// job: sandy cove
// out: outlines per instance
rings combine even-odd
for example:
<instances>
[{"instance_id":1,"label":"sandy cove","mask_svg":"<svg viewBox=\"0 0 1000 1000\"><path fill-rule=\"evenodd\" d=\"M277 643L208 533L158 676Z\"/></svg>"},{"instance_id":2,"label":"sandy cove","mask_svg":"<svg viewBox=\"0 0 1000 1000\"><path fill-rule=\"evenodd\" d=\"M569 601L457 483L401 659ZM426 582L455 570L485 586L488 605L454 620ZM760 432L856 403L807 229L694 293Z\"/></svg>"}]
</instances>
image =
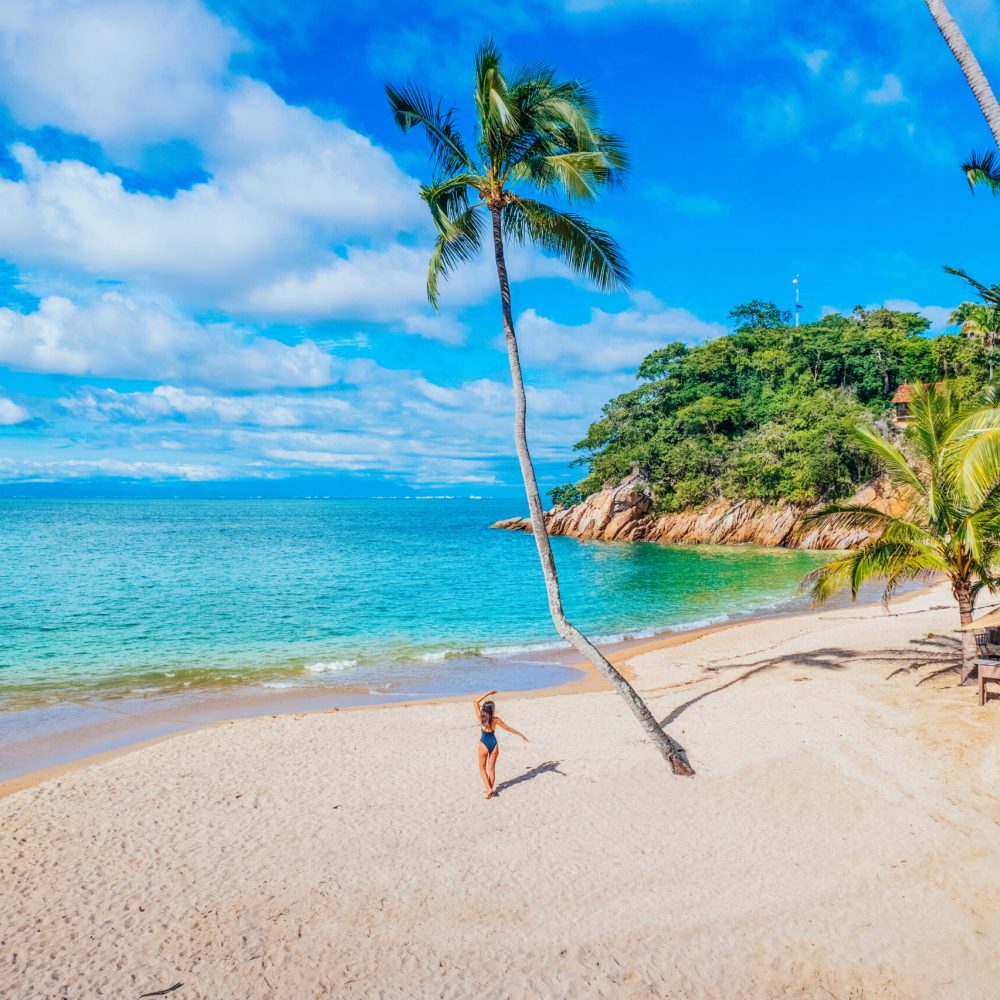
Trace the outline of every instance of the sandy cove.
<instances>
[{"instance_id":1,"label":"sandy cove","mask_svg":"<svg viewBox=\"0 0 1000 1000\"><path fill-rule=\"evenodd\" d=\"M0 800L0 995L6 998L134 998L181 983L170 999L401 997L963 998L996 998L1000 979L1000 869L995 853L1000 806L1000 699L979 709L974 688L957 688L955 673L936 673L954 657L956 612L938 587L885 613L876 607L750 622L632 656L637 686L687 749L699 775L692 781L672 777L617 696L606 691L499 700L499 712L532 740L501 739L499 799L484 802L475 760L476 725L468 702L250 719L189 733L68 773Z\"/></svg>"}]
</instances>

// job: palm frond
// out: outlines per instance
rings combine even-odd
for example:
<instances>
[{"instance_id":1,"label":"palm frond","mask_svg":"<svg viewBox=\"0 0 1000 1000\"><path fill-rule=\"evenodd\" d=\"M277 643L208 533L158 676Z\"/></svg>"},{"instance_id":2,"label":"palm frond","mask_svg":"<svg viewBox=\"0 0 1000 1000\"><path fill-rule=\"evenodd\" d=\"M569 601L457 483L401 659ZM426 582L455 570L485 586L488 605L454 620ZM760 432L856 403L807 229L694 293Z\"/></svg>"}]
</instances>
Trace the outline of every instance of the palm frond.
<instances>
[{"instance_id":1,"label":"palm frond","mask_svg":"<svg viewBox=\"0 0 1000 1000\"><path fill-rule=\"evenodd\" d=\"M856 530L880 533L881 537L890 537L897 541L923 542L932 543L933 537L924 526L906 518L892 515L873 507L845 502L834 502L805 513L800 520L800 524L807 527L817 523L828 524L835 528L851 531Z\"/></svg>"},{"instance_id":2,"label":"palm frond","mask_svg":"<svg viewBox=\"0 0 1000 1000\"><path fill-rule=\"evenodd\" d=\"M922 496L927 496L927 489L901 452L872 429L860 425L855 427L853 433L866 449L881 461L889 477L897 484L909 486Z\"/></svg>"},{"instance_id":3,"label":"palm frond","mask_svg":"<svg viewBox=\"0 0 1000 1000\"><path fill-rule=\"evenodd\" d=\"M970 594L974 606L980 593L985 590L992 594L996 592L1000 587L1000 578L994 577L978 580L971 586Z\"/></svg>"},{"instance_id":4,"label":"palm frond","mask_svg":"<svg viewBox=\"0 0 1000 1000\"><path fill-rule=\"evenodd\" d=\"M976 290L983 300L993 306L1000 307L1000 285L995 284L991 286L988 286L971 277L964 269L945 266L944 269L947 273L960 277Z\"/></svg>"},{"instance_id":5,"label":"palm frond","mask_svg":"<svg viewBox=\"0 0 1000 1000\"><path fill-rule=\"evenodd\" d=\"M871 541L848 555L832 561L809 573L803 582L810 587L814 604L821 604L845 587L849 587L853 600L863 584L873 579L881 579L895 586L902 580L948 572L948 565L940 554L930 547L883 538Z\"/></svg>"},{"instance_id":6,"label":"palm frond","mask_svg":"<svg viewBox=\"0 0 1000 1000\"><path fill-rule=\"evenodd\" d=\"M988 150L984 152L971 154L968 161L961 167L973 191L979 185L985 186L995 195L1000 194L1000 157L995 150Z\"/></svg>"},{"instance_id":7,"label":"palm frond","mask_svg":"<svg viewBox=\"0 0 1000 1000\"><path fill-rule=\"evenodd\" d=\"M967 503L972 507L981 506L1000 481L1000 409L990 408L977 414L962 426L962 434L956 434L947 457L947 472Z\"/></svg>"},{"instance_id":8,"label":"palm frond","mask_svg":"<svg viewBox=\"0 0 1000 1000\"><path fill-rule=\"evenodd\" d=\"M484 160L495 166L502 159L505 136L516 132L519 122L517 103L513 101L501 65L501 54L493 39L488 37L477 49L475 59L475 80L474 101L476 109L479 141Z\"/></svg>"},{"instance_id":9,"label":"palm frond","mask_svg":"<svg viewBox=\"0 0 1000 1000\"><path fill-rule=\"evenodd\" d=\"M483 218L479 208L471 206L466 210L450 220L451 235L440 234L437 238L429 262L427 284L427 299L434 308L438 309L439 280L450 274L459 264L471 262L481 251L484 228Z\"/></svg>"},{"instance_id":10,"label":"palm frond","mask_svg":"<svg viewBox=\"0 0 1000 1000\"><path fill-rule=\"evenodd\" d=\"M396 123L402 131L406 132L415 127L422 128L429 140L433 157L438 170L449 175L461 171L473 171L475 166L465 147L455 122L455 109L443 110L440 100L436 104L426 92L411 84L400 87L386 83L385 90Z\"/></svg>"},{"instance_id":11,"label":"palm frond","mask_svg":"<svg viewBox=\"0 0 1000 1000\"><path fill-rule=\"evenodd\" d=\"M428 205L432 218L439 233L447 237L454 233L454 224L452 220L461 215L469 208L469 188L477 189L483 179L473 174L458 174L440 181L421 187L420 192L423 199Z\"/></svg>"},{"instance_id":12,"label":"palm frond","mask_svg":"<svg viewBox=\"0 0 1000 1000\"><path fill-rule=\"evenodd\" d=\"M562 212L546 204L525 198L514 197L509 206L507 230L512 237L522 242L528 237L545 249L559 257L574 271L588 278L600 289L606 291L624 290L630 287L631 274L620 247L610 234L593 226L583 218L572 213Z\"/></svg>"},{"instance_id":13,"label":"palm frond","mask_svg":"<svg viewBox=\"0 0 1000 1000\"><path fill-rule=\"evenodd\" d=\"M619 182L619 174L603 151L577 151L535 156L527 156L514 165L509 174L510 179L528 181L544 191L556 189L561 191L572 201L593 201L602 189Z\"/></svg>"}]
</instances>

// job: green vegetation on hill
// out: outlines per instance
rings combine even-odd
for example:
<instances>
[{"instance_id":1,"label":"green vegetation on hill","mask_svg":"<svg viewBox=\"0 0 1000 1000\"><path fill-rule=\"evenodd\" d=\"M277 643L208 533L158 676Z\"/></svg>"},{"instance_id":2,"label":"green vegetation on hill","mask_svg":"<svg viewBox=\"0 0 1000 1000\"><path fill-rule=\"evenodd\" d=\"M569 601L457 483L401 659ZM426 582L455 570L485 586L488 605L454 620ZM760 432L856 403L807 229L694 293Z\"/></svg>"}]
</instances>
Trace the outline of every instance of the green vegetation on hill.
<instances>
[{"instance_id":1,"label":"green vegetation on hill","mask_svg":"<svg viewBox=\"0 0 1000 1000\"><path fill-rule=\"evenodd\" d=\"M553 499L564 504L618 481L638 466L652 483L659 509L669 511L700 505L722 496L809 503L846 497L878 471L871 454L861 447L851 428L861 423L891 433L891 399L899 383L949 380L960 397L969 396L990 378L995 337L966 322L960 334L928 335L928 320L917 314L884 309L857 309L849 316L834 314L797 328L790 324L790 316L772 304L754 300L729 314L738 325L733 333L694 347L675 342L649 355L638 368L638 387L611 400L577 447L583 454L577 462L590 470L582 481L553 490Z\"/></svg>"}]
</instances>

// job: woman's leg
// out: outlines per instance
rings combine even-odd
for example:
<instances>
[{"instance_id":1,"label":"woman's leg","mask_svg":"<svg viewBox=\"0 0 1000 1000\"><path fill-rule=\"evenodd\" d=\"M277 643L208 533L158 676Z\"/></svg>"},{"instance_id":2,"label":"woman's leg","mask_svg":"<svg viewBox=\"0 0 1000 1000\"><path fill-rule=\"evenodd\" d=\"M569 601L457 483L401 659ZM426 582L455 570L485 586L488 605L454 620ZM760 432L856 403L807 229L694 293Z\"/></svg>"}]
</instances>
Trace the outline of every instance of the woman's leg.
<instances>
[{"instance_id":1,"label":"woman's leg","mask_svg":"<svg viewBox=\"0 0 1000 1000\"><path fill-rule=\"evenodd\" d=\"M480 772L486 791L486 798L490 797L492 793L492 782L488 774L487 765L488 752L484 744L481 742L478 743L478 757Z\"/></svg>"},{"instance_id":2,"label":"woman's leg","mask_svg":"<svg viewBox=\"0 0 1000 1000\"><path fill-rule=\"evenodd\" d=\"M496 764L499 753L499 743L488 756L486 767L486 772L491 790L495 784L495 774Z\"/></svg>"}]
</instances>

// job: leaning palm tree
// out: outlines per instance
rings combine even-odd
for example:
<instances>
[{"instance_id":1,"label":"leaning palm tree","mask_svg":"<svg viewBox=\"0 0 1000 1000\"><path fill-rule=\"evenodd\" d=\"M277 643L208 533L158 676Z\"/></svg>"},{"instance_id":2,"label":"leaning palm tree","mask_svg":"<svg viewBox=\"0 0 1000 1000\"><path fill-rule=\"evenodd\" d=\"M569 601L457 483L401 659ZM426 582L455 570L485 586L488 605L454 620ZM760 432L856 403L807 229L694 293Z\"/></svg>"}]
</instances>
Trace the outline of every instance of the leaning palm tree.
<instances>
[{"instance_id":1,"label":"leaning palm tree","mask_svg":"<svg viewBox=\"0 0 1000 1000\"><path fill-rule=\"evenodd\" d=\"M961 67L969 85L980 106L999 149L1000 145L1000 106L984 73L962 32L952 17L944 0L924 0L942 36ZM973 190L977 185L984 185L995 194L1000 194L1000 160L996 150L972 153L967 162L961 166Z\"/></svg>"},{"instance_id":2,"label":"leaning palm tree","mask_svg":"<svg viewBox=\"0 0 1000 1000\"><path fill-rule=\"evenodd\" d=\"M855 433L865 447L880 461L899 490L904 512L895 515L854 503L831 503L802 518L806 525L820 521L872 534L870 540L852 552L818 568L807 577L815 604L821 603L843 587L849 587L853 599L863 583L874 578L883 581L886 601L904 581L946 578L957 603L962 627L972 622L976 598L984 589L992 592L1000 586L1000 410L992 389L972 403L962 403L950 388L916 387L910 402L911 425L907 433L911 458L871 429L859 426ZM969 681L976 647L969 633L963 633L962 683Z\"/></svg>"},{"instance_id":3,"label":"leaning palm tree","mask_svg":"<svg viewBox=\"0 0 1000 1000\"><path fill-rule=\"evenodd\" d=\"M385 87L396 122L404 132L419 127L429 140L435 169L434 180L420 189L437 231L427 277L427 299L437 308L440 279L479 254L489 225L492 236L504 330L515 400L515 442L552 618L558 634L599 669L619 691L676 774L693 775L681 747L666 734L631 685L567 618L563 610L558 578L526 435L526 400L513 319L504 243L532 243L557 256L604 291L628 287L629 272L616 240L578 215L536 199L530 194L562 195L572 202L590 202L601 191L618 183L627 163L621 139L602 128L592 96L580 81L559 81L551 68L535 67L508 76L502 68L500 52L490 39L476 53L474 101L475 139L467 146L456 124L455 115L414 85Z\"/></svg>"},{"instance_id":4,"label":"leaning palm tree","mask_svg":"<svg viewBox=\"0 0 1000 1000\"><path fill-rule=\"evenodd\" d=\"M1000 106L980 65L959 27L952 17L944 0L925 0L928 9L938 29L960 66L988 124L999 149L1000 147Z\"/></svg>"}]
</instances>

